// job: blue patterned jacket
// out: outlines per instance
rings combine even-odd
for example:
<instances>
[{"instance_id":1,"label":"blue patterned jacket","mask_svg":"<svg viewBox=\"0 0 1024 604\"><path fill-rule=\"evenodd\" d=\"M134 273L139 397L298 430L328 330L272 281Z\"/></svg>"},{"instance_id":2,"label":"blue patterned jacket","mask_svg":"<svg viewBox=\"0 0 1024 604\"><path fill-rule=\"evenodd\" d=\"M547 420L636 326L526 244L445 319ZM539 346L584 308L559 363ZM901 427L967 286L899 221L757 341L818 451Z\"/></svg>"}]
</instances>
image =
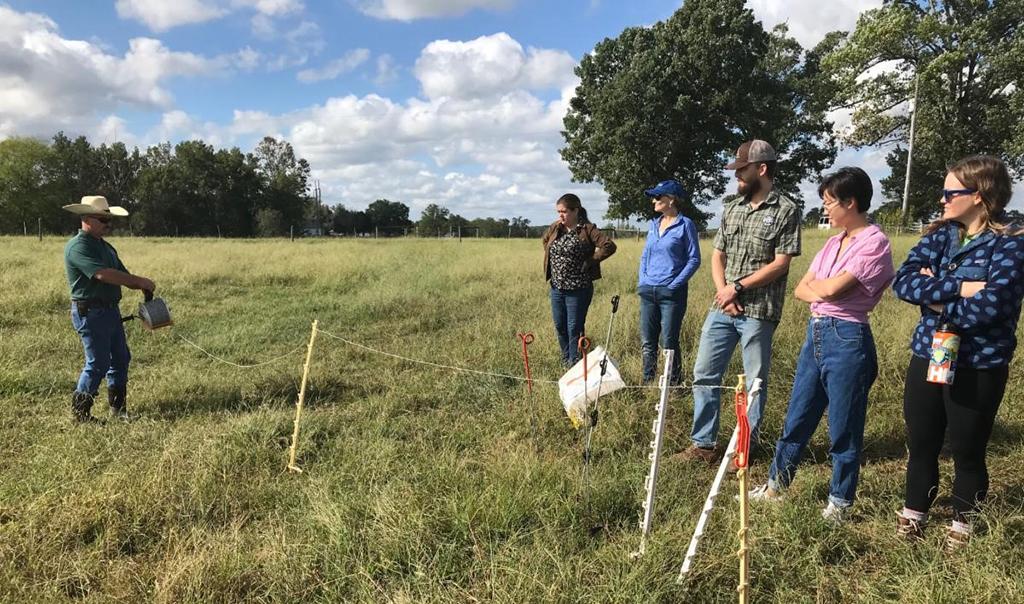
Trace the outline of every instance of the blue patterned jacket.
<instances>
[{"instance_id":1,"label":"blue patterned jacket","mask_svg":"<svg viewBox=\"0 0 1024 604\"><path fill-rule=\"evenodd\" d=\"M918 357L929 358L932 338L941 315L926 306L934 303L943 306L945 315L956 327L962 338L957 365L981 369L1000 367L1010 364L1016 345L1016 329L1024 293L1024 238L1017 236L997 235L987 230L961 249L957 224L949 224L922 238L899 269L892 286L898 299L921 306L921 318L913 335L910 349ZM965 281L985 281L987 286L975 296L964 298L959 297L960 284ZM930 269L935 277L919 274L922 268Z\"/></svg>"}]
</instances>

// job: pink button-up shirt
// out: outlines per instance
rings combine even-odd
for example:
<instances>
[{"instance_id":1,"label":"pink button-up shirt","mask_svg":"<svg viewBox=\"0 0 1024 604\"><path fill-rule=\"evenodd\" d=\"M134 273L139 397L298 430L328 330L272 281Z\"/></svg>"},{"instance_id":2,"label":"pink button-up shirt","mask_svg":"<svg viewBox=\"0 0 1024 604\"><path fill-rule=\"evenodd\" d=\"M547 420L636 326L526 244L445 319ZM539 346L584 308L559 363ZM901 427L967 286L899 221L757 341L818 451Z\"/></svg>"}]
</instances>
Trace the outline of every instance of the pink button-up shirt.
<instances>
[{"instance_id":1,"label":"pink button-up shirt","mask_svg":"<svg viewBox=\"0 0 1024 604\"><path fill-rule=\"evenodd\" d=\"M841 256L837 254L846 233L842 232L830 238L814 258L810 269L818 280L830 278L845 272L856 278L859 283L836 300L811 303L811 313L861 323L868 323L868 314L878 303L885 290L893 279L895 274L892 261L889 240L877 225L870 225L853 238Z\"/></svg>"}]
</instances>

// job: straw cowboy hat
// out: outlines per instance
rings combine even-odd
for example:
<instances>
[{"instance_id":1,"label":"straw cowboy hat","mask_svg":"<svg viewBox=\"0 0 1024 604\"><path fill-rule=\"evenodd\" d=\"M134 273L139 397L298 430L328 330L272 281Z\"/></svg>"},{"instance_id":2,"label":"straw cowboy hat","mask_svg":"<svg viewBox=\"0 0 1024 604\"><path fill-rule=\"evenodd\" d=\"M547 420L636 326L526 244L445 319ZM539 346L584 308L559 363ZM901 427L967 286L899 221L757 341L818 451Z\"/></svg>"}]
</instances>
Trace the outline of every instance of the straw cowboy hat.
<instances>
[{"instance_id":1,"label":"straw cowboy hat","mask_svg":"<svg viewBox=\"0 0 1024 604\"><path fill-rule=\"evenodd\" d=\"M107 199L102 196L84 196L79 204L71 204L63 206L63 209L75 214L86 215L128 216L129 212L122 207L118 206L109 206Z\"/></svg>"}]
</instances>

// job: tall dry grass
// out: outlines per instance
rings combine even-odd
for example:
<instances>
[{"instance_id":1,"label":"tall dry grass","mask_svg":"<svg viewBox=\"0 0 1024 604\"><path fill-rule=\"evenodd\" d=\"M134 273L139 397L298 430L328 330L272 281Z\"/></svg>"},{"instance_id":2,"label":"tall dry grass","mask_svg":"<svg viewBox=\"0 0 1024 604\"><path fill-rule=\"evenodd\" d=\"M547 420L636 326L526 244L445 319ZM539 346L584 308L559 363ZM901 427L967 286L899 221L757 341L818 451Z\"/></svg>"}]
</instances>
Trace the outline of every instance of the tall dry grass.
<instances>
[{"instance_id":1,"label":"tall dry grass","mask_svg":"<svg viewBox=\"0 0 1024 604\"><path fill-rule=\"evenodd\" d=\"M81 346L70 326L59 239L0 238L5 267L0 276L0 580L0 602L171 602L723 602L735 599L737 514L730 484L715 511L687 587L673 582L714 470L668 462L660 475L655 525L646 557L632 561L656 391L623 390L602 401L589 500L580 501L581 435L570 428L552 385L536 385L541 421L537 447L530 440L527 397L522 383L415 365L368 353L322 335L317 341L299 450L300 476L284 472L305 342L314 317L325 331L409 357L511 374L523 372L515 332L533 331L531 366L537 378L557 379L560 369L537 240L267 241L113 239L130 268L154 278L174 313L175 327L150 333L128 324L133 356L128 405L140 417L132 423L74 427L69 420L69 396L81 364ZM894 512L902 502L904 445L901 407L904 371L917 311L887 295L872 319L882 368L870 399L865 460L853 522L834 529L818 518L828 490L827 436L819 430L785 504L753 510L753 598L773 602L1003 602L1024 600L1024 491L1020 362L1016 361L990 450L991 495L980 523L984 531L956 558L942 555L940 529L914 547L893 537ZM610 349L628 382L637 382L640 374L636 269L641 243L624 239L597 286L587 330L602 344L614 292L623 296ZM806 306L790 298L775 338L772 381L764 434L778 437L807 315ZM712 291L707 262L692 283L682 337L684 368L691 367ZM688 442L693 400L686 391L673 399L666 430L669 451ZM219 363L182 342L179 334L232 363L253 364L299 349L279 362L246 370ZM806 269L825 236L809 231L789 284ZM900 261L915 240L900 237L893 245ZM948 500L940 497L935 525L948 519ZM949 493L950 462L943 460L943 494ZM126 292L125 311L138 303L138 292ZM723 439L734 425L726 406ZM766 476L763 460L754 470L755 481Z\"/></svg>"}]
</instances>

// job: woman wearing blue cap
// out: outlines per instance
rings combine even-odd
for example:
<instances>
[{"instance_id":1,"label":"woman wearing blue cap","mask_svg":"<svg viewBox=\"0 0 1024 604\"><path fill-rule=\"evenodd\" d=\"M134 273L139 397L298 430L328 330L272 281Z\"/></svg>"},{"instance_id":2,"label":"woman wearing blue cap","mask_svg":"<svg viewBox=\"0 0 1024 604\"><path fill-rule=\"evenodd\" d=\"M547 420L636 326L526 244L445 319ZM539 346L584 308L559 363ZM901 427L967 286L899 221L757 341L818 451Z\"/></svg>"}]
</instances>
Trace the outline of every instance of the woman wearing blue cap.
<instances>
[{"instance_id":1,"label":"woman wearing blue cap","mask_svg":"<svg viewBox=\"0 0 1024 604\"><path fill-rule=\"evenodd\" d=\"M640 262L638 292L641 302L640 322L642 346L643 380L648 383L654 379L657 368L657 356L659 341L662 348L674 350L672 373L672 383L679 383L682 359L679 353L679 336L687 302L688 282L700 266L701 261L696 228L691 220L679 213L685 192L676 180L667 180L644 192L653 200L653 210L657 215L652 219Z\"/></svg>"}]
</instances>

